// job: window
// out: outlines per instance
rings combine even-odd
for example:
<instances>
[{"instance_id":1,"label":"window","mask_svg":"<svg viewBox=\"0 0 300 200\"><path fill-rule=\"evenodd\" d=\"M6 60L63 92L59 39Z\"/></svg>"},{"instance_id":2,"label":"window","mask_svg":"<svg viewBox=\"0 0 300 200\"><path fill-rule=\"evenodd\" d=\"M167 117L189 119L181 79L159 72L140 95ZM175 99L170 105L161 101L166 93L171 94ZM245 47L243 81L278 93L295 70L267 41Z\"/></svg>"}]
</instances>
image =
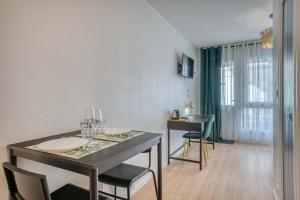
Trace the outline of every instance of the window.
<instances>
[{"instance_id":1,"label":"window","mask_svg":"<svg viewBox=\"0 0 300 200\"><path fill-rule=\"evenodd\" d=\"M253 59L248 62L246 67L244 83L245 87L244 93L245 101L243 108L242 132L251 134L254 133L260 134L261 139L265 137L267 138L272 135L273 127L273 120L272 122L273 114L273 89L273 77L272 62L257 58L259 59Z\"/></svg>"},{"instance_id":2,"label":"window","mask_svg":"<svg viewBox=\"0 0 300 200\"><path fill-rule=\"evenodd\" d=\"M233 62L225 62L221 67L221 105L224 106L233 106L234 104L234 66Z\"/></svg>"},{"instance_id":3,"label":"window","mask_svg":"<svg viewBox=\"0 0 300 200\"><path fill-rule=\"evenodd\" d=\"M246 44L223 47L222 52L221 67L220 71L221 75L221 97L222 130L222 134L240 141L250 141L268 143L272 141L273 135L273 76L272 53L272 49L262 49L259 43L255 43L251 44Z\"/></svg>"},{"instance_id":4,"label":"window","mask_svg":"<svg viewBox=\"0 0 300 200\"><path fill-rule=\"evenodd\" d=\"M273 74L272 68L272 64L271 66L270 62L266 61L259 59L261 60L251 60L248 62L246 70L247 70L246 75L245 83L246 87L244 91L246 99L246 103L254 105L255 104L260 104L260 106L268 106L266 107L272 106L273 96L272 91L273 83L272 72Z\"/></svg>"}]
</instances>

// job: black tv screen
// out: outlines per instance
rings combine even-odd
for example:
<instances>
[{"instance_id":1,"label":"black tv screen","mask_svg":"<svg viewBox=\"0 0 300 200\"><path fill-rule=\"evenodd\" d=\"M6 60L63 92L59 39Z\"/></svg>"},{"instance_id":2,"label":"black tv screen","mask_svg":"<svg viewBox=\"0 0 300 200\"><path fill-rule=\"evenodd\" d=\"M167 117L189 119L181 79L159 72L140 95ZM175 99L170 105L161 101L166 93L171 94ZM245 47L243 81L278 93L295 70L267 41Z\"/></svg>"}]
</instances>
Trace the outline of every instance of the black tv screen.
<instances>
[{"instance_id":1,"label":"black tv screen","mask_svg":"<svg viewBox=\"0 0 300 200\"><path fill-rule=\"evenodd\" d=\"M182 63L181 70L178 70L179 73L183 76L189 78L193 78L194 70L194 60L186 55L184 53L182 56Z\"/></svg>"}]
</instances>

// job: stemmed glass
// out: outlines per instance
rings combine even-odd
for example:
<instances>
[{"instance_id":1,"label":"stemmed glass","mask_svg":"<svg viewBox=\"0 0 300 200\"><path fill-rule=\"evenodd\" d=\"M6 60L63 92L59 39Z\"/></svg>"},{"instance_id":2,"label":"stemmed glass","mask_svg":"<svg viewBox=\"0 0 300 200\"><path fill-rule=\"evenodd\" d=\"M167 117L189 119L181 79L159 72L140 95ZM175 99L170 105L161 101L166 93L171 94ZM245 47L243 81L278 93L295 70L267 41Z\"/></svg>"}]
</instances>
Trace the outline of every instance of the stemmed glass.
<instances>
[{"instance_id":1,"label":"stemmed glass","mask_svg":"<svg viewBox=\"0 0 300 200\"><path fill-rule=\"evenodd\" d=\"M103 130L103 121L102 110L100 109L98 110L99 114L99 121L100 131L102 134Z\"/></svg>"},{"instance_id":2,"label":"stemmed glass","mask_svg":"<svg viewBox=\"0 0 300 200\"><path fill-rule=\"evenodd\" d=\"M101 126L103 122L102 112L101 109L95 109L93 106L90 111L90 116L89 123L92 129L92 132L96 134L102 132L101 127Z\"/></svg>"},{"instance_id":3,"label":"stemmed glass","mask_svg":"<svg viewBox=\"0 0 300 200\"><path fill-rule=\"evenodd\" d=\"M95 117L96 125L96 129L99 130L95 132L97 133L102 133L102 128L103 120L102 111L101 109L97 109L96 112L96 119Z\"/></svg>"}]
</instances>

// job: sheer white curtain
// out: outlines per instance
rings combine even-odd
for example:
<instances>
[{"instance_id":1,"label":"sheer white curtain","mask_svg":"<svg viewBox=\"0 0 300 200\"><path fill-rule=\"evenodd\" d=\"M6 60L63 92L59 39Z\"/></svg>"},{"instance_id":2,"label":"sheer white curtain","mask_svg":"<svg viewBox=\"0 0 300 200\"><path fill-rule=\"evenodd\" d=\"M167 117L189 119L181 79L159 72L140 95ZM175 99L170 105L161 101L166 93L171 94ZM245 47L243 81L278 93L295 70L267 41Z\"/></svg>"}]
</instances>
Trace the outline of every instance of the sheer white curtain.
<instances>
[{"instance_id":1,"label":"sheer white curtain","mask_svg":"<svg viewBox=\"0 0 300 200\"><path fill-rule=\"evenodd\" d=\"M226 122L222 124L222 134L227 136L231 133L233 139L240 141L266 143L271 143L273 136L273 74L272 53L272 49L262 49L258 43L241 44L230 46L224 46L222 53L221 82L222 121ZM228 123L228 119L233 119L232 124Z\"/></svg>"}]
</instances>

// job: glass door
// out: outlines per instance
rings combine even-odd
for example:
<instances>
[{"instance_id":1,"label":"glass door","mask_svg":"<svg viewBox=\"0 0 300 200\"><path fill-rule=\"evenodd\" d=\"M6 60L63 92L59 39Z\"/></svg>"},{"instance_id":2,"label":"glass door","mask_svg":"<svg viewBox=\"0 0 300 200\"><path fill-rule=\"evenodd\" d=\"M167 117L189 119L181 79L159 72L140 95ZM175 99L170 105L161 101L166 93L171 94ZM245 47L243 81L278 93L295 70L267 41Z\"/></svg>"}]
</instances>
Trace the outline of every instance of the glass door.
<instances>
[{"instance_id":1,"label":"glass door","mask_svg":"<svg viewBox=\"0 0 300 200\"><path fill-rule=\"evenodd\" d=\"M224 61L222 62L221 71L221 118L222 135L223 139L230 140L234 140L234 122L235 102L234 97L235 93L234 82L234 63L230 61Z\"/></svg>"},{"instance_id":2,"label":"glass door","mask_svg":"<svg viewBox=\"0 0 300 200\"><path fill-rule=\"evenodd\" d=\"M246 43L223 47L222 54L221 77L221 120L222 124L221 129L221 136L225 139L231 139L237 141L261 143L271 144L273 139L273 74L272 49L262 49L258 41L255 41L250 43Z\"/></svg>"}]
</instances>

